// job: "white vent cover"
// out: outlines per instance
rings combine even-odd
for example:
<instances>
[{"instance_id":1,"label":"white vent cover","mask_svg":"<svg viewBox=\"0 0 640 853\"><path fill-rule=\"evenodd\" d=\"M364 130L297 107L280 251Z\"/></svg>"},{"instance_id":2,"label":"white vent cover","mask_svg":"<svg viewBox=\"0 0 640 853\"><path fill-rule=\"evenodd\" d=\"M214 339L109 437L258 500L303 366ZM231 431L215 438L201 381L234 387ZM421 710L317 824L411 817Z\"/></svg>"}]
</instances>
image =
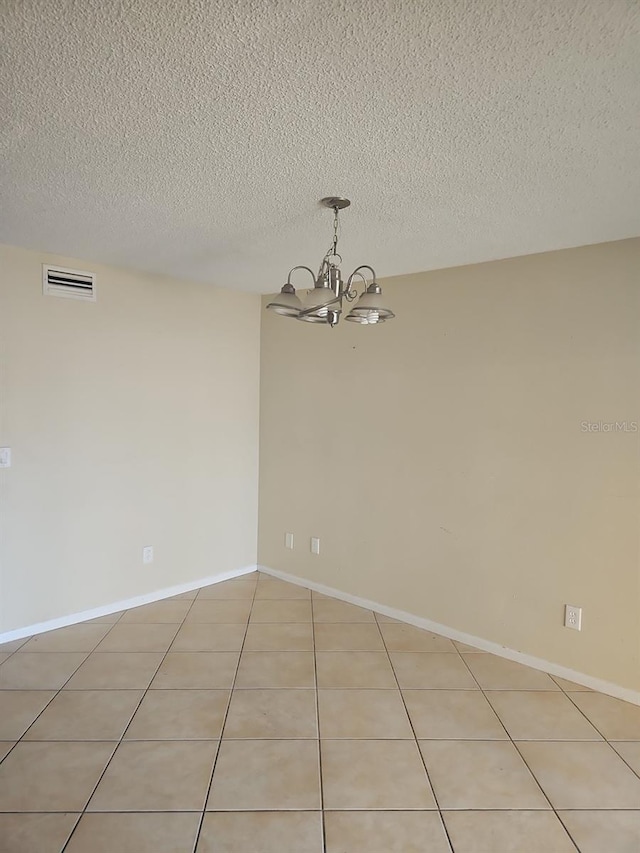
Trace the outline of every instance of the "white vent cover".
<instances>
[{"instance_id":1,"label":"white vent cover","mask_svg":"<svg viewBox=\"0 0 640 853\"><path fill-rule=\"evenodd\" d=\"M54 296L78 299L86 301L96 301L96 286L94 273L68 269L49 265L43 265L43 294L47 296Z\"/></svg>"}]
</instances>

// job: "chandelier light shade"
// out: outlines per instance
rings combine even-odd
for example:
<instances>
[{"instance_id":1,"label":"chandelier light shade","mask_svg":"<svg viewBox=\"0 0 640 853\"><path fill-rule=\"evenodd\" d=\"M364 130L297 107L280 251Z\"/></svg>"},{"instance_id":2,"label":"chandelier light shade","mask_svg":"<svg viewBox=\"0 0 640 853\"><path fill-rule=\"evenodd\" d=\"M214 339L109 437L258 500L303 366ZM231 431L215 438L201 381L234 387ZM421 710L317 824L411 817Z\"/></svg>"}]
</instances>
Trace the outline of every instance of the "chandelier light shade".
<instances>
[{"instance_id":1,"label":"chandelier light shade","mask_svg":"<svg viewBox=\"0 0 640 853\"><path fill-rule=\"evenodd\" d=\"M294 287L290 283L286 283L283 287L280 293L273 302L270 303L268 307L276 313L285 316L290 316L297 317L302 309L302 303L296 294Z\"/></svg>"},{"instance_id":2,"label":"chandelier light shade","mask_svg":"<svg viewBox=\"0 0 640 853\"><path fill-rule=\"evenodd\" d=\"M386 306L373 267L362 265L352 272L345 285L340 269L341 257L337 252L339 210L348 207L351 202L343 197L332 196L321 200L322 205L334 211L334 230L332 244L322 260L317 275L307 266L297 266L292 268L280 293L267 304L266 308L282 316L294 318L304 322L322 324L334 327L339 322L342 312L344 299L349 303L357 301L346 315L345 320L365 325L381 323L393 318L395 314ZM309 290L301 302L290 279L296 270L305 270L312 276L313 288ZM364 291L359 295L351 283L356 276L364 282ZM368 286L364 270L370 272L371 282Z\"/></svg>"}]
</instances>

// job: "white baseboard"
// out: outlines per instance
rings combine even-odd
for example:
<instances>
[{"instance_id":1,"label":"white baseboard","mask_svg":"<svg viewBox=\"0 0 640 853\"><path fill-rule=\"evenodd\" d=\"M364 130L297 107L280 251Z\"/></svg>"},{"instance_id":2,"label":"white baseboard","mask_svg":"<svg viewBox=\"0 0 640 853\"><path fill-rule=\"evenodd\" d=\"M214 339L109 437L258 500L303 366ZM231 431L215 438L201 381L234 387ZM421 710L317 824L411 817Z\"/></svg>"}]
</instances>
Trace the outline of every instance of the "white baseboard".
<instances>
[{"instance_id":1,"label":"white baseboard","mask_svg":"<svg viewBox=\"0 0 640 853\"><path fill-rule=\"evenodd\" d=\"M251 565L237 570L232 570L174 586L155 591L87 610L6 632L0 635L0 644L35 635L58 628L64 627L131 608L154 602L220 582L242 576L257 570L257 565Z\"/></svg>"},{"instance_id":2,"label":"white baseboard","mask_svg":"<svg viewBox=\"0 0 640 853\"><path fill-rule=\"evenodd\" d=\"M523 653L436 622L347 593L337 589L258 564L259 571L289 582L382 614L417 627L433 632L484 651L570 681L636 705L640 705L640 693L604 680L593 677L554 663Z\"/></svg>"}]
</instances>

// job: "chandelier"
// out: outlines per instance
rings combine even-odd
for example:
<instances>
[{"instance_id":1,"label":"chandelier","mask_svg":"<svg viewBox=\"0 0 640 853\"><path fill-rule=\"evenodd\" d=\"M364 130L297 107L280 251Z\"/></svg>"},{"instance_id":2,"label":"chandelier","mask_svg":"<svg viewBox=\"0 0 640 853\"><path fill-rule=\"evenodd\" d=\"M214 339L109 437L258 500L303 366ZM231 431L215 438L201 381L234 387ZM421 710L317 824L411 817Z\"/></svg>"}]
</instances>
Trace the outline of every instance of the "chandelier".
<instances>
[{"instance_id":1,"label":"chandelier","mask_svg":"<svg viewBox=\"0 0 640 853\"><path fill-rule=\"evenodd\" d=\"M338 240L339 211L352 203L346 198L333 196L321 199L320 204L334 211L332 243L322 260L317 275L307 266L295 266L289 272L286 283L280 293L265 307L282 316L291 317L306 322L336 326L342 312L344 299L349 303L357 301L345 316L347 321L363 324L377 324L393 318L394 314L384 303L381 290L372 267L365 265L358 266L344 283L339 265L343 259L337 252ZM313 288L309 290L303 301L298 297L291 281L292 274L298 270L306 270L313 278ZM363 281L363 290L360 295L351 284L356 277ZM367 284L367 278L363 271L370 272L371 283Z\"/></svg>"}]
</instances>

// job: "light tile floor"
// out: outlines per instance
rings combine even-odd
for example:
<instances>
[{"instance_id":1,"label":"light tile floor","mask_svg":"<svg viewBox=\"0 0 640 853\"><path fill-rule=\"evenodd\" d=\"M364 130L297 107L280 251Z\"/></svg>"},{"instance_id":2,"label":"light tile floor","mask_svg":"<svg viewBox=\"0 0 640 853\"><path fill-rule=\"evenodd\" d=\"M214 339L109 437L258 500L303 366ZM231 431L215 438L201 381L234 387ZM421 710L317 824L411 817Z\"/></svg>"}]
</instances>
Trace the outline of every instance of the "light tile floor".
<instances>
[{"instance_id":1,"label":"light tile floor","mask_svg":"<svg viewBox=\"0 0 640 853\"><path fill-rule=\"evenodd\" d=\"M253 575L0 647L0 853L304 853L640 853L640 708L367 611L263 575Z\"/></svg>"}]
</instances>

